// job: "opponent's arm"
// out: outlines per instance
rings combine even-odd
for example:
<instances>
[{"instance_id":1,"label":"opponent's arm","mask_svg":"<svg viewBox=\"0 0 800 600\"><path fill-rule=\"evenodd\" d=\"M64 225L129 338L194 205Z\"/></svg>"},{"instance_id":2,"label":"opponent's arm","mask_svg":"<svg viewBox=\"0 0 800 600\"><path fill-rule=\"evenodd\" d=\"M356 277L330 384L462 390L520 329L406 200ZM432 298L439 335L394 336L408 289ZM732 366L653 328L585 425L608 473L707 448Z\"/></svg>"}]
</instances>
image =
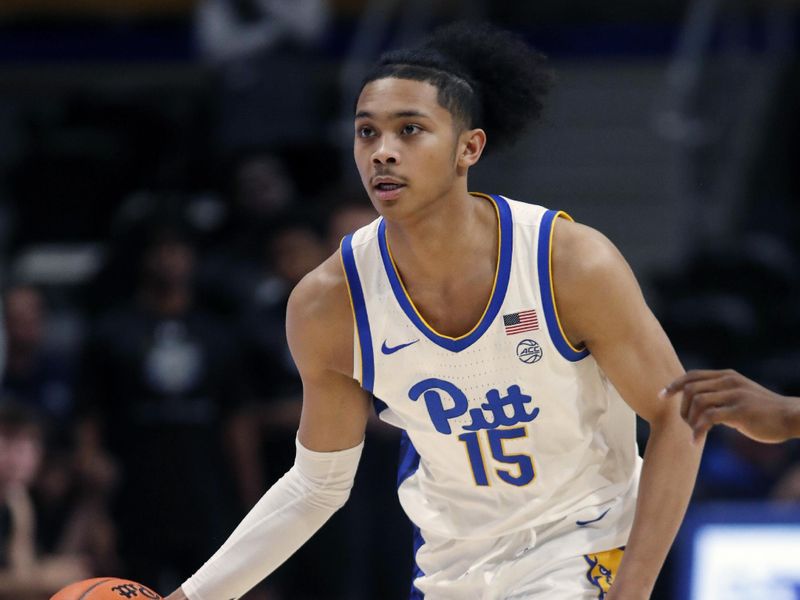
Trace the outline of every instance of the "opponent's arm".
<instances>
[{"instance_id":1,"label":"opponent's arm","mask_svg":"<svg viewBox=\"0 0 800 600\"><path fill-rule=\"evenodd\" d=\"M684 515L695 481L703 444L690 445L691 431L679 416L679 399L661 399L658 393L666 384L682 374L683 369L665 333L647 306L632 272L624 259L610 241L593 229L561 219L556 225L552 258L555 293L560 316L568 339L575 345L584 344L627 403L650 424L651 432L645 455L634 522L621 566L607 600L649 599L656 579Z\"/></svg>"},{"instance_id":2,"label":"opponent's arm","mask_svg":"<svg viewBox=\"0 0 800 600\"><path fill-rule=\"evenodd\" d=\"M166 600L230 600L239 598L292 555L348 498L361 452L370 405L367 395L349 375L352 370L353 338L353 319L338 256L334 256L304 279L292 293L287 310L287 335L291 351L303 380L303 407L298 435L295 465L285 476L269 489L212 558Z\"/></svg>"},{"instance_id":3,"label":"opponent's arm","mask_svg":"<svg viewBox=\"0 0 800 600\"><path fill-rule=\"evenodd\" d=\"M682 391L681 415L693 430L696 439L703 439L711 427L717 424L723 424L736 429L754 440L767 443L779 443L800 436L800 398L778 395L733 370L692 370L672 382L662 391L661 397L668 398Z\"/></svg>"}]
</instances>

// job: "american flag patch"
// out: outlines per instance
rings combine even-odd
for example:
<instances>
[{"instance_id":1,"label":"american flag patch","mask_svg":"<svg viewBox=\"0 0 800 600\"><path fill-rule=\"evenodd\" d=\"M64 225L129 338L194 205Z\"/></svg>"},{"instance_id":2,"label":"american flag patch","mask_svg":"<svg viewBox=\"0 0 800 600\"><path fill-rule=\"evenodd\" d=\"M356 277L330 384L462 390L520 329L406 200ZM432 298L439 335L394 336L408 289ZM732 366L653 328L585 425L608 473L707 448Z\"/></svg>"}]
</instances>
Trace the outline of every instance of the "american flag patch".
<instances>
[{"instance_id":1,"label":"american flag patch","mask_svg":"<svg viewBox=\"0 0 800 600\"><path fill-rule=\"evenodd\" d=\"M503 318L506 334L511 335L528 331L539 330L538 318L535 309L528 310L504 315Z\"/></svg>"}]
</instances>

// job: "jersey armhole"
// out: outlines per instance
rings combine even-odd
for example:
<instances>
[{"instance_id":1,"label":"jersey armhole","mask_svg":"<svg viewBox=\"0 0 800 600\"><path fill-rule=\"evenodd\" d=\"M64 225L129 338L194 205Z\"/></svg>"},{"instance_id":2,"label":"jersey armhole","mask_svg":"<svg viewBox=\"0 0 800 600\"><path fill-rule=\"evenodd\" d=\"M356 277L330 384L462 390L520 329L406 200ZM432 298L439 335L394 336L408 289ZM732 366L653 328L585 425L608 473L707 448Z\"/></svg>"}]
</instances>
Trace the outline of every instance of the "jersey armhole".
<instances>
[{"instance_id":1,"label":"jersey armhole","mask_svg":"<svg viewBox=\"0 0 800 600\"><path fill-rule=\"evenodd\" d=\"M352 311L355 328L354 368L353 373L354 377L366 391L372 393L374 386L374 359L371 334L364 296L352 247L352 234L343 237L340 246L340 255Z\"/></svg>"},{"instance_id":2,"label":"jersey armhole","mask_svg":"<svg viewBox=\"0 0 800 600\"><path fill-rule=\"evenodd\" d=\"M575 348L565 335L559 318L555 300L552 272L552 247L554 224L557 218L563 218L573 221L572 217L562 211L547 210L543 216L540 224L537 251L537 268L542 305L550 337L558 352L568 361L577 362L589 355L588 348Z\"/></svg>"}]
</instances>

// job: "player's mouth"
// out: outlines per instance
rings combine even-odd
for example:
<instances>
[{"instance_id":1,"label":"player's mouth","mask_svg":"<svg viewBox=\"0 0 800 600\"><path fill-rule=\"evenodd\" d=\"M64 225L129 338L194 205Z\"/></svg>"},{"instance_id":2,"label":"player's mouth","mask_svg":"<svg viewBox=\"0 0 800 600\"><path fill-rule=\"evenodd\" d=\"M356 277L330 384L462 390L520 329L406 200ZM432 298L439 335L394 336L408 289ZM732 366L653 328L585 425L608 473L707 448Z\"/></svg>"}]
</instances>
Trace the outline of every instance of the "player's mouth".
<instances>
[{"instance_id":1,"label":"player's mouth","mask_svg":"<svg viewBox=\"0 0 800 600\"><path fill-rule=\"evenodd\" d=\"M372 182L373 184L373 188L378 198L383 201L387 201L397 199L406 185L397 179L389 177L375 177Z\"/></svg>"}]
</instances>

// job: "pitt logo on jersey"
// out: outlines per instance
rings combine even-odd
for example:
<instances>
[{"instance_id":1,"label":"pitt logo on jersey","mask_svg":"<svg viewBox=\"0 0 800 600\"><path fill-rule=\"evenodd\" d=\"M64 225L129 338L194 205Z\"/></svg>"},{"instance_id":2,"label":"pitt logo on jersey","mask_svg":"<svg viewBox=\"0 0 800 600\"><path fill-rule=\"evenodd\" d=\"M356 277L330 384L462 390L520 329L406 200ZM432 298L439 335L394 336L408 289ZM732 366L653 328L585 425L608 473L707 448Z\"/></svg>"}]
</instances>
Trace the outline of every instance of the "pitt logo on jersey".
<instances>
[{"instance_id":1,"label":"pitt logo on jersey","mask_svg":"<svg viewBox=\"0 0 800 600\"><path fill-rule=\"evenodd\" d=\"M469 431L490 430L532 421L539 415L539 407L533 407L528 411L528 405L532 403L532 397L523 393L518 385L508 386L506 395L502 396L498 389L491 389L486 394L486 403L481 404L479 408L468 409L468 400L466 394L455 385L447 381L435 378L428 378L411 387L408 394L411 401L416 401L422 396L434 427L442 434L449 435L453 432L449 421L469 413L471 420L463 429Z\"/></svg>"},{"instance_id":2,"label":"pitt logo on jersey","mask_svg":"<svg viewBox=\"0 0 800 600\"><path fill-rule=\"evenodd\" d=\"M470 409L466 394L455 385L442 379L428 378L412 386L408 392L409 398L413 401L423 398L433 425L440 434L452 435L451 421L467 414L470 419L457 439L465 445L468 460L476 486L489 487L494 476L507 484L522 487L532 483L536 476L533 458L526 454L509 454L504 446L505 441L528 437L526 425L539 415L540 409L532 406L532 397L523 393L519 385L510 385L503 396L498 389L491 389L485 394L486 402ZM489 454L497 467L493 470L487 467ZM483 442L478 435L485 431Z\"/></svg>"}]
</instances>

